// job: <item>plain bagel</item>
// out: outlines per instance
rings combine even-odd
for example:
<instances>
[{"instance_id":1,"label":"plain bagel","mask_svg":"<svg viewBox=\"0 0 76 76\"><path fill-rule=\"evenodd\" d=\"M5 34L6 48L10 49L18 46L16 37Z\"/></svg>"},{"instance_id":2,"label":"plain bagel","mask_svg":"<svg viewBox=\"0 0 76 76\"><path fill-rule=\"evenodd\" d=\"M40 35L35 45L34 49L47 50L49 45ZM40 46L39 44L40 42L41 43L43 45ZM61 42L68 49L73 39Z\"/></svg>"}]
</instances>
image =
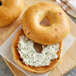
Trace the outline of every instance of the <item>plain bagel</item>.
<instances>
[{"instance_id":1,"label":"plain bagel","mask_svg":"<svg viewBox=\"0 0 76 76\"><path fill-rule=\"evenodd\" d=\"M22 10L23 6L23 0L0 0L0 25L1 27L6 26L12 23L20 14Z\"/></svg>"},{"instance_id":2,"label":"plain bagel","mask_svg":"<svg viewBox=\"0 0 76 76\"><path fill-rule=\"evenodd\" d=\"M66 15L62 9L57 5L55 4L57 3L51 2L52 3L48 3L42 2L44 3L39 3L32 6L27 9L24 14L22 20L22 28L26 36L30 39L38 43L46 45L54 44L60 42L68 33L70 28L68 19ZM49 20L50 24L49 26L40 25L40 22L45 18L47 18Z\"/></svg>"}]
</instances>

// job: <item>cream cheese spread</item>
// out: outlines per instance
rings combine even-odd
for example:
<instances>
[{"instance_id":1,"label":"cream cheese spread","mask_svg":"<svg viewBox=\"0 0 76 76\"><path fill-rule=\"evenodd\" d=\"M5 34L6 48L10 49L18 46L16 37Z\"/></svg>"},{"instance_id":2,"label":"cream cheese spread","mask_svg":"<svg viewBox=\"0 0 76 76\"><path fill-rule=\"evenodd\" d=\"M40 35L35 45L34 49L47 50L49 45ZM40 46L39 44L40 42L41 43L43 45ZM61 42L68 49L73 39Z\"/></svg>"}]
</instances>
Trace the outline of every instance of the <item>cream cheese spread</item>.
<instances>
[{"instance_id":1,"label":"cream cheese spread","mask_svg":"<svg viewBox=\"0 0 76 76\"><path fill-rule=\"evenodd\" d=\"M33 41L28 39L26 36L23 35L19 37L18 48L19 53L21 58L23 59L23 64L24 62L27 66L28 65L36 67L43 66L48 66L50 64L51 60L53 60L59 57L57 55L56 53L58 52L59 48L59 43L53 45L49 45L45 47L44 46L41 53L37 53L34 47L34 42Z\"/></svg>"}]
</instances>

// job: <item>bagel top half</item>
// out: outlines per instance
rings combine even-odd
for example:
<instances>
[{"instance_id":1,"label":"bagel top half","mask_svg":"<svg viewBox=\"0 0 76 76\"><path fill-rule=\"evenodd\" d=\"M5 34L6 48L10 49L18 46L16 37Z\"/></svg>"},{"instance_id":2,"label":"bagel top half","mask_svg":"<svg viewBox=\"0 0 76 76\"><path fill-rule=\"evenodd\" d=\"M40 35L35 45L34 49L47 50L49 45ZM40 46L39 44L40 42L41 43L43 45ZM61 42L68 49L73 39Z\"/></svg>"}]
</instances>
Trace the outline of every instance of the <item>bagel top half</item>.
<instances>
[{"instance_id":1,"label":"bagel top half","mask_svg":"<svg viewBox=\"0 0 76 76\"><path fill-rule=\"evenodd\" d=\"M43 2L41 3L40 3L33 5L26 10L23 16L22 21L22 27L23 31L28 38L38 43L46 45L54 44L59 42L64 38L65 38L68 33L70 28L68 19L66 15L63 11L56 3L52 2L48 3ZM44 18L45 20L45 18L49 20L50 24L49 26L45 26L40 24L40 23Z\"/></svg>"}]
</instances>

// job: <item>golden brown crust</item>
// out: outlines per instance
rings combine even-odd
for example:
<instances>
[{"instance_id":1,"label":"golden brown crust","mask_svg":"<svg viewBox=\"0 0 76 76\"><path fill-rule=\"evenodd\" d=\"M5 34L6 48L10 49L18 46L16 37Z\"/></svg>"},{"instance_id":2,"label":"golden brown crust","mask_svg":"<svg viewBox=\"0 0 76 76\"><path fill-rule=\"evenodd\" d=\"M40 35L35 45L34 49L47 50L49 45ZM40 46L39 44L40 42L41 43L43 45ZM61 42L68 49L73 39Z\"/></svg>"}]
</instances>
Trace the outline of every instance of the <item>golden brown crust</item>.
<instances>
[{"instance_id":1,"label":"golden brown crust","mask_svg":"<svg viewBox=\"0 0 76 76\"><path fill-rule=\"evenodd\" d=\"M32 6L27 9L24 14L22 20L22 28L27 37L32 40L38 43L46 45L54 44L60 42L68 33L70 28L68 19L66 15L60 7L57 6L59 5L57 5L53 2L49 3L45 2L47 3L44 2L43 3L39 3ZM41 25L40 26L40 22L45 18L47 18L50 22L50 26L45 27Z\"/></svg>"},{"instance_id":2,"label":"golden brown crust","mask_svg":"<svg viewBox=\"0 0 76 76\"><path fill-rule=\"evenodd\" d=\"M20 67L27 71L33 72L36 73L43 73L48 71L55 67L58 62L60 58L61 49L62 41L59 43L59 51L57 52L58 58L54 60L52 60L49 66L39 67L32 67L23 63L21 58L20 57L19 52L18 54L17 45L19 40L19 36L23 35L24 34L22 30L23 29L19 30L15 37L13 41L12 48L14 60Z\"/></svg>"},{"instance_id":3,"label":"golden brown crust","mask_svg":"<svg viewBox=\"0 0 76 76\"><path fill-rule=\"evenodd\" d=\"M2 4L0 7L0 25L1 27L6 26L12 23L20 14L23 8L23 0L11 0L13 1L9 0L0 0L0 1Z\"/></svg>"}]
</instances>

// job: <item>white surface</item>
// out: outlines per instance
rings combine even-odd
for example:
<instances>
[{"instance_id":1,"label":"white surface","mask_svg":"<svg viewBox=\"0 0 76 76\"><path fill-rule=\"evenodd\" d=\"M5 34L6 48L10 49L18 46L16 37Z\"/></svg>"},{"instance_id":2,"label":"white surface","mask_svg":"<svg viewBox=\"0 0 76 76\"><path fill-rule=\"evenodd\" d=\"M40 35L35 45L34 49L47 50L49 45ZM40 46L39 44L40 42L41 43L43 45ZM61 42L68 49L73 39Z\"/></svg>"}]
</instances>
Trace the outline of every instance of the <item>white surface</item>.
<instances>
[{"instance_id":1,"label":"white surface","mask_svg":"<svg viewBox=\"0 0 76 76\"><path fill-rule=\"evenodd\" d=\"M67 4L63 3L66 2L67 0L56 0L56 2L60 4L60 6L63 4L65 5L62 7L65 11L68 6L71 8L67 11L67 13L76 18L76 0L68 0L68 4L67 2Z\"/></svg>"},{"instance_id":2,"label":"white surface","mask_svg":"<svg viewBox=\"0 0 76 76\"><path fill-rule=\"evenodd\" d=\"M69 0L68 1L67 5L71 7L73 10L74 11L76 11L76 0ZM62 0L64 2L68 0L63 0Z\"/></svg>"},{"instance_id":3,"label":"white surface","mask_svg":"<svg viewBox=\"0 0 76 76\"><path fill-rule=\"evenodd\" d=\"M12 43L14 36L15 38L16 33L21 27L20 25L13 34L6 40L0 48L0 55L2 55L4 57L11 63L16 67L26 74L28 76L48 76L49 72L42 74L36 74L29 72L27 72L23 70L15 64L13 58L12 51L11 47L12 49ZM75 39L74 37L73 37L69 34L63 41L63 51L61 52L65 53L70 46L71 46Z\"/></svg>"}]
</instances>

